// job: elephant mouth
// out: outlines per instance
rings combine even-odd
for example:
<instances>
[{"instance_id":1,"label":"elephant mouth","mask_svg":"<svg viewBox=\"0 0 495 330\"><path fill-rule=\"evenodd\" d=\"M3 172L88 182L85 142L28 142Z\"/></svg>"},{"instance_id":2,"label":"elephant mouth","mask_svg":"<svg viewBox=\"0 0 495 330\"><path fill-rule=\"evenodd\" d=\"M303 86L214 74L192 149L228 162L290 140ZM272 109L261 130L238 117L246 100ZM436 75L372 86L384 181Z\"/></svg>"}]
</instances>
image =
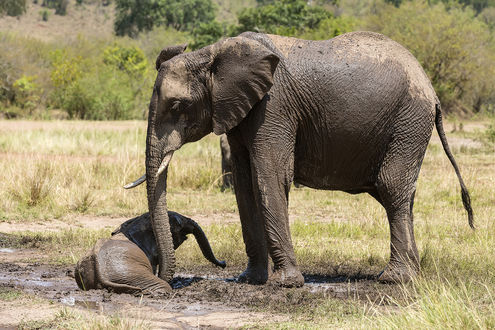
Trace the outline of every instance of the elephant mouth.
<instances>
[{"instance_id":1,"label":"elephant mouth","mask_svg":"<svg viewBox=\"0 0 495 330\"><path fill-rule=\"evenodd\" d=\"M155 177L157 177L162 174L165 169L166 169L172 158L174 151L170 151L165 154L165 155L161 163L157 172L156 171ZM125 189L131 189L136 187L142 184L142 183L146 181L146 173L139 178L133 182L125 185L122 187Z\"/></svg>"}]
</instances>

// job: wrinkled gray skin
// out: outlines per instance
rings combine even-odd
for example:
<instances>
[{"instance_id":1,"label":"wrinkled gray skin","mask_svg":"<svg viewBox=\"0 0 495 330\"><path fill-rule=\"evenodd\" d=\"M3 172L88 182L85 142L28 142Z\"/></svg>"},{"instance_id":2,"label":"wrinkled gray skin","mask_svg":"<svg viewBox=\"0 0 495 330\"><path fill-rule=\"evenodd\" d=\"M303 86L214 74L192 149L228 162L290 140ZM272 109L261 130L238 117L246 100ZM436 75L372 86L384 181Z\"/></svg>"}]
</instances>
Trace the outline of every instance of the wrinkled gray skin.
<instances>
[{"instance_id":1,"label":"wrinkled gray skin","mask_svg":"<svg viewBox=\"0 0 495 330\"><path fill-rule=\"evenodd\" d=\"M226 133L231 148L235 191L240 215L244 240L249 261L239 280L254 283L269 282L286 286L301 286L304 278L298 268L290 236L288 216L288 196L291 182L295 181L312 188L344 191L352 194L369 193L386 209L391 233L391 254L389 263L379 278L384 281L410 280L419 270L419 258L414 237L412 211L418 173L435 124L446 153L454 168L461 184L463 202L472 225L472 213L469 196L448 146L443 128L439 101L429 80L416 59L402 46L382 35L368 32L353 32L325 41L311 41L249 32L227 39L193 52L162 57L149 109L146 160L146 176L149 207L160 253L160 277L168 281L174 273L173 242L168 226L166 200L166 170L159 174L159 167L166 168L172 153L186 143L196 141L213 131L218 135ZM269 255L274 263L273 273L269 274ZM170 55L172 51L168 48L161 52Z\"/></svg>"},{"instance_id":2,"label":"wrinkled gray skin","mask_svg":"<svg viewBox=\"0 0 495 330\"><path fill-rule=\"evenodd\" d=\"M155 276L158 264L158 253L156 243L148 212L138 217L126 221L113 232L111 238L99 240L91 250L77 263L75 271L75 278L79 288L85 290L106 288L118 293L162 293L171 290L170 284ZM224 261L218 261L215 257L204 233L196 222L175 212L168 212L174 249L178 248L187 238L188 233L194 235L206 259L223 269L226 265Z\"/></svg>"},{"instance_id":3,"label":"wrinkled gray skin","mask_svg":"<svg viewBox=\"0 0 495 330\"><path fill-rule=\"evenodd\" d=\"M230 148L226 134L222 134L220 137L221 159L222 177L222 185L221 190L223 191L228 188L232 189L233 187L232 163L232 158Z\"/></svg>"}]
</instances>

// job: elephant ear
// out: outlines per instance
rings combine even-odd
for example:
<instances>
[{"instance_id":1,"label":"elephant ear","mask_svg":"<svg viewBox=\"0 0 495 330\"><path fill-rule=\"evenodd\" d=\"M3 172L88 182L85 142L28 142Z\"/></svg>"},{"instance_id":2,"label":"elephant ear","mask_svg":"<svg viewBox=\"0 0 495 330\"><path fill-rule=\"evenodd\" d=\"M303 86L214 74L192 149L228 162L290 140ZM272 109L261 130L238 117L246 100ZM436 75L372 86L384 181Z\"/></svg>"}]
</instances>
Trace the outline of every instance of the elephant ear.
<instances>
[{"instance_id":1,"label":"elephant ear","mask_svg":"<svg viewBox=\"0 0 495 330\"><path fill-rule=\"evenodd\" d=\"M187 44L181 44L183 45L179 45L167 47L162 50L156 60L156 68L157 72L159 70L162 63L169 60L174 57L183 53L187 47Z\"/></svg>"},{"instance_id":2,"label":"elephant ear","mask_svg":"<svg viewBox=\"0 0 495 330\"><path fill-rule=\"evenodd\" d=\"M240 37L227 39L219 45L212 63L211 74L212 122L214 134L220 135L227 132L239 124L247 115L253 106L262 99L272 86L274 73L280 59L270 50L258 42L251 39Z\"/></svg>"}]
</instances>

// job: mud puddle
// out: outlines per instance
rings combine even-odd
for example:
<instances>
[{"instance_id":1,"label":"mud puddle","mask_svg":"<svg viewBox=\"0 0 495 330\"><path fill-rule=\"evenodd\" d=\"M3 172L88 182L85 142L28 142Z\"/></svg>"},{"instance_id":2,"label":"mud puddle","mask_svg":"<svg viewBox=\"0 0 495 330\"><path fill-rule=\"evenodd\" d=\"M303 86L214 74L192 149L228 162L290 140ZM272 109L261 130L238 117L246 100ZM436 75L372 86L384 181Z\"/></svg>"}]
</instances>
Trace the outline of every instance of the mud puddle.
<instances>
[{"instance_id":1,"label":"mud puddle","mask_svg":"<svg viewBox=\"0 0 495 330\"><path fill-rule=\"evenodd\" d=\"M196 328L200 326L225 327L236 327L246 325L261 318L245 309L237 307L233 308L220 302L204 302L203 298L196 301L187 298L187 294L176 294L181 290L197 282L207 280L201 277L193 276L179 277L174 280L174 286L178 288L168 297L149 297L110 293L105 290L97 290L83 291L79 290L73 277L72 267L67 267L34 263L28 264L0 263L0 287L14 288L28 294L60 304L60 307L65 306L107 314L124 314L128 316L140 318L159 328ZM235 319L230 318L237 315Z\"/></svg>"},{"instance_id":2,"label":"mud puddle","mask_svg":"<svg viewBox=\"0 0 495 330\"><path fill-rule=\"evenodd\" d=\"M150 328L179 328L184 329L204 327L223 328L235 328L253 324L259 326L268 323L289 320L291 308L307 304L310 309L316 299L334 298L345 299L369 299L369 295L379 291L376 281L370 275L351 278L343 276L326 276L305 274L305 285L301 288L283 288L266 285L259 286L238 283L233 275L238 273L234 270L218 270L201 268L178 271L172 283L174 290L168 297L135 296L126 294L116 294L103 290L79 291L73 276L73 266L62 266L37 263L25 263L13 262L13 256L22 254L24 250L2 249L0 253L0 287L13 288L53 303L60 308L64 306L100 314L111 315L115 314L142 320L150 324ZM258 310L268 310L272 312L253 312L253 307ZM6 325L15 326L15 319ZM4 320L0 320L0 325L4 325ZM5 302L3 307L10 308Z\"/></svg>"}]
</instances>

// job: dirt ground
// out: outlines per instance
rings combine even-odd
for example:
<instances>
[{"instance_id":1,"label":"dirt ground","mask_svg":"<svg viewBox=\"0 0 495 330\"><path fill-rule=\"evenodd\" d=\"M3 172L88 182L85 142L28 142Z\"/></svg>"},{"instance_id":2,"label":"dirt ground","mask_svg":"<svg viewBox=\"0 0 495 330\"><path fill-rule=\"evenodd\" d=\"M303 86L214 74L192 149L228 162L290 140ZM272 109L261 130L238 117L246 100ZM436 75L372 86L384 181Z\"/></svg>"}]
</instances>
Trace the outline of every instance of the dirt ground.
<instances>
[{"instance_id":1,"label":"dirt ground","mask_svg":"<svg viewBox=\"0 0 495 330\"><path fill-rule=\"evenodd\" d=\"M21 298L4 301L0 299L0 328L17 328L20 322L52 319L63 307L74 308L80 312L108 315L118 315L133 320L142 321L154 328L171 328L184 329L208 327L213 328L236 328L254 324L258 326L286 321L289 317L288 313L266 312L272 306L299 306L307 303L309 308L315 299L330 297L345 299L372 299L373 295L379 285L371 275L363 275L358 278L328 277L305 274L306 284L301 288L284 289L276 287L241 284L235 281L235 276L240 270L223 270L211 268L188 269L188 274L177 272L173 284L174 290L168 297L146 297L111 293L104 290L93 290L86 292L79 290L73 277L73 266L63 266L21 261L41 259L41 251L34 249L23 249L1 248L0 253L0 289L18 289L33 299ZM71 227L114 228L125 219L114 218L80 217L70 224L59 221L21 225L5 223L0 223L0 232L6 233L20 230L41 231L66 229Z\"/></svg>"}]
</instances>

